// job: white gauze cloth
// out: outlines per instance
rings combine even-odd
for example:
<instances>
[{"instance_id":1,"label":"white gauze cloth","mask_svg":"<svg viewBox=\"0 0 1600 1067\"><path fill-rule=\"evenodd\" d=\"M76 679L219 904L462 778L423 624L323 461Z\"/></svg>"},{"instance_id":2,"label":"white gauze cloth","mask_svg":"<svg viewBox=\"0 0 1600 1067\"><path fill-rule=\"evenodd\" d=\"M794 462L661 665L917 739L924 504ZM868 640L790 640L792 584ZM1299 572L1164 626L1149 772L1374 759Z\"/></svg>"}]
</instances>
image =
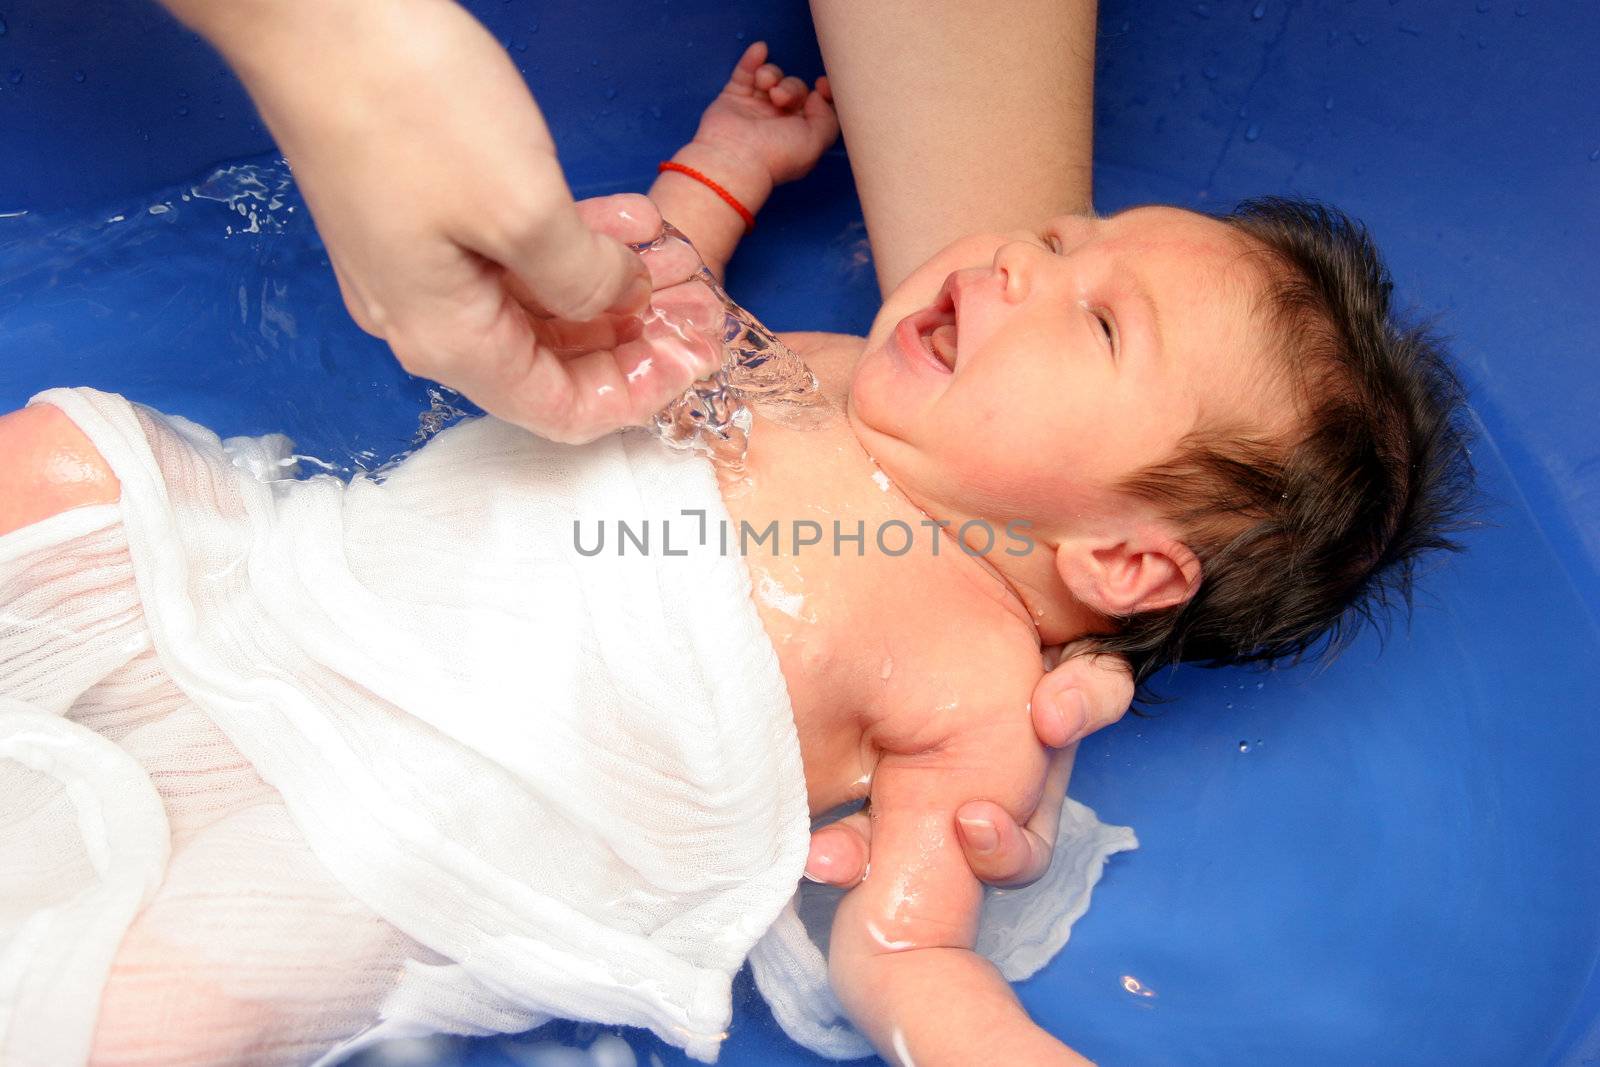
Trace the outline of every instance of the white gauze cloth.
<instances>
[{"instance_id":1,"label":"white gauze cloth","mask_svg":"<svg viewBox=\"0 0 1600 1067\"><path fill-rule=\"evenodd\" d=\"M869 1054L827 988L823 953L831 895L800 886L810 826L798 743L784 682L738 558L681 538L684 509L702 509L710 526L727 517L708 464L631 431L579 447L554 445L488 418L448 428L382 480L296 479L286 438L229 439L93 390L54 390L34 399L64 410L104 454L123 486L118 504L73 510L0 538L0 1063L81 1064L92 1051L142 1052L151 1064L330 1062L385 1037L520 1032L557 1017L647 1028L698 1059L713 1061L731 1019L730 981L747 956L780 1024L799 1041L834 1058ZM979 946L1013 979L1029 975L1061 948L1108 856L1135 841L1069 800L1050 876L1029 889L989 895ZM616 552L617 521L654 526L652 552ZM574 522L591 549L601 524L612 537L595 557L576 551ZM677 555L663 553L659 532L672 520Z\"/></svg>"}]
</instances>

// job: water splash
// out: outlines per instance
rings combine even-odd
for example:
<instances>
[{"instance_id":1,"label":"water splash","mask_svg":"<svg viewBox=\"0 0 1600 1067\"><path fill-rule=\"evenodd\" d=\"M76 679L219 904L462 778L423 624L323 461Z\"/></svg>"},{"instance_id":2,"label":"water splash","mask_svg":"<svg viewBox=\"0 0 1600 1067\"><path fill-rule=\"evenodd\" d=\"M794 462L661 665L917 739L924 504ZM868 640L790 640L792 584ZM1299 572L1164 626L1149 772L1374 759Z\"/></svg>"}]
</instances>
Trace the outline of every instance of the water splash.
<instances>
[{"instance_id":1,"label":"water splash","mask_svg":"<svg viewBox=\"0 0 1600 1067\"><path fill-rule=\"evenodd\" d=\"M804 362L751 314L733 301L695 252L696 267L686 285L703 285L721 309L722 365L711 374L695 382L654 417L653 428L663 441L676 448L701 450L723 467L738 470L743 464L754 413L795 428L816 428L835 412L821 393L819 383ZM668 222L655 242L638 247L643 255L658 254L670 249L694 251L691 241ZM660 319L677 329L704 333L703 327L692 322L674 321L673 313L654 307L646 314Z\"/></svg>"},{"instance_id":2,"label":"water splash","mask_svg":"<svg viewBox=\"0 0 1600 1067\"><path fill-rule=\"evenodd\" d=\"M263 166L255 164L236 164L219 168L188 190L188 197L219 202L240 216L249 225L236 230L230 226L227 231L230 236L237 232L251 234L284 232L286 220L277 213L284 209L293 183L286 161L278 160L276 166Z\"/></svg>"}]
</instances>

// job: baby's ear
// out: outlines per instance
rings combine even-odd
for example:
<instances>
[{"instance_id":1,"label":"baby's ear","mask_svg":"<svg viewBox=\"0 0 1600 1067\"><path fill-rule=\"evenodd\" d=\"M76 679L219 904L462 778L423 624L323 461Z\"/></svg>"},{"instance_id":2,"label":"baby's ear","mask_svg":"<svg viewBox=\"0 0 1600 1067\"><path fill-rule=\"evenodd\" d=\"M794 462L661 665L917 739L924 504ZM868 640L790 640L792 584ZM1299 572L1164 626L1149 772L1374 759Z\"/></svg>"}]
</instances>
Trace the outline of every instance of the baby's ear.
<instances>
[{"instance_id":1,"label":"baby's ear","mask_svg":"<svg viewBox=\"0 0 1600 1067\"><path fill-rule=\"evenodd\" d=\"M1200 587L1201 562L1182 542L1155 528L1122 531L1122 537L1093 537L1069 538L1056 549L1056 568L1070 592L1081 602L1104 616L1124 617L1174 606L1188 601Z\"/></svg>"}]
</instances>

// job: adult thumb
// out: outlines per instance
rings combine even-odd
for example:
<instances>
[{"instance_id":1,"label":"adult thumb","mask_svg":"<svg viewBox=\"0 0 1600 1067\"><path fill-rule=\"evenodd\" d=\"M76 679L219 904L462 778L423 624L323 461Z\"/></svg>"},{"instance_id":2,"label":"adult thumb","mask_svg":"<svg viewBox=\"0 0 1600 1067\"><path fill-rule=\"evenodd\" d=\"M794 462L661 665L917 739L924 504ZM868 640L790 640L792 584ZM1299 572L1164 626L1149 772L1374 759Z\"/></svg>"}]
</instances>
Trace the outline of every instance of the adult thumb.
<instances>
[{"instance_id":1,"label":"adult thumb","mask_svg":"<svg viewBox=\"0 0 1600 1067\"><path fill-rule=\"evenodd\" d=\"M525 239L508 246L502 260L531 299L535 309L560 318L583 321L605 312L632 314L644 310L652 290L647 270L637 254L616 239L589 229L569 200L558 207Z\"/></svg>"}]
</instances>

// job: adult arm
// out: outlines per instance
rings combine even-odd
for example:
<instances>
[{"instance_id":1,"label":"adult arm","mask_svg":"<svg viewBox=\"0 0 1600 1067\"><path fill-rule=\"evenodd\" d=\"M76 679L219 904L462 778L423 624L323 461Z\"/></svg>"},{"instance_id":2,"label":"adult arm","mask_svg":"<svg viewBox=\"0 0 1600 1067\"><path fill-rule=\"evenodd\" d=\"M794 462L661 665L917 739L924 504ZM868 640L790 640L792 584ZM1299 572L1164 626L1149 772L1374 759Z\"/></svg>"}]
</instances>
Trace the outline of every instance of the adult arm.
<instances>
[{"instance_id":1,"label":"adult arm","mask_svg":"<svg viewBox=\"0 0 1600 1067\"><path fill-rule=\"evenodd\" d=\"M287 158L328 250L347 307L360 327L386 340L406 370L453 385L490 412L555 439L581 441L645 419L713 363L656 357L645 367L643 352L573 347L607 332L572 331L556 320L588 320L601 313L643 311L651 291L643 266L621 240L650 240L659 224L643 197L582 211L572 202L542 115L510 59L487 31L453 0L164 0L171 11L210 40L235 69Z\"/></svg>"},{"instance_id":2,"label":"adult arm","mask_svg":"<svg viewBox=\"0 0 1600 1067\"><path fill-rule=\"evenodd\" d=\"M961 0L812 0L811 8L866 221L881 290L886 294L916 266L958 237L978 231L1030 228L1049 216L1091 210L1092 112L1096 0L1011 0L1002 4Z\"/></svg>"}]
</instances>

